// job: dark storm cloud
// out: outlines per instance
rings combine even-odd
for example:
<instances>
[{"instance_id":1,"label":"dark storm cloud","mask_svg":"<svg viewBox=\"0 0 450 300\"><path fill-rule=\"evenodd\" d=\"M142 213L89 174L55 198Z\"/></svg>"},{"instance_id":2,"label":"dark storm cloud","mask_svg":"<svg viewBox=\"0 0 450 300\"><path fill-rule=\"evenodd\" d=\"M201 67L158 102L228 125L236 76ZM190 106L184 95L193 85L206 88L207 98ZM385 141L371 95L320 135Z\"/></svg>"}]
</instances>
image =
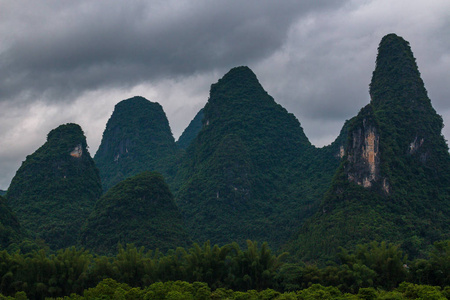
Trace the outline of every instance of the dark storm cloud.
<instances>
[{"instance_id":1,"label":"dark storm cloud","mask_svg":"<svg viewBox=\"0 0 450 300\"><path fill-rule=\"evenodd\" d=\"M447 81L450 70L450 2L446 0L417 0L267 1L202 0L106 1L68 0L18 1L0 0L0 141L0 189L6 189L21 161L44 143L48 132L62 123L75 122L81 125L86 134L93 156L98 146L106 123L116 103L132 96L141 95L162 105L168 117L174 136L178 137L208 98L209 87L233 67L247 64L256 74L264 87L274 99L297 117L310 141L319 146L332 142L346 120L352 117L369 102L368 87L375 65L378 43L384 35L394 32L409 41L434 107L444 118L446 138L450 138L450 86Z\"/></svg>"},{"instance_id":2,"label":"dark storm cloud","mask_svg":"<svg viewBox=\"0 0 450 300\"><path fill-rule=\"evenodd\" d=\"M284 1L280 2L266 1L112 1L105 2L95 1L42 1L29 1L26 6L22 3L3 3L6 14L15 12L20 20L7 18L2 22L4 27L20 26L18 30L13 30L2 40L1 67L3 74L0 80L1 102L10 98L33 99L45 92L47 100L68 98L80 92L106 86L133 86L140 82L180 76L244 63L249 64L269 55L284 43L289 26L301 16L318 9L333 7L343 1Z\"/></svg>"}]
</instances>

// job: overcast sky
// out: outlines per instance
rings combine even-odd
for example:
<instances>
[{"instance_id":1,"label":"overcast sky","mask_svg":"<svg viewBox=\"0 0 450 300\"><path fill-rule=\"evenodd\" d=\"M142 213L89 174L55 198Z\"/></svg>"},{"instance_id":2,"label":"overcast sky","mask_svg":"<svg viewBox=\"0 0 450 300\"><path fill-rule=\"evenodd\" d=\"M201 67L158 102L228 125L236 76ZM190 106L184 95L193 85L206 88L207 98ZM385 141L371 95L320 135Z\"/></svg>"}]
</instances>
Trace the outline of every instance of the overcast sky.
<instances>
[{"instance_id":1,"label":"overcast sky","mask_svg":"<svg viewBox=\"0 0 450 300\"><path fill-rule=\"evenodd\" d=\"M255 72L263 86L275 100L296 116L313 144L321 146L331 143L337 136L345 120L352 117L369 102L368 87L375 64L378 44L384 35L394 32L409 41L416 59L434 108L444 117L444 123L450 128L450 0L428 0L280 1L209 0L113 1L56 0L52 1L20 1L0 0L0 189L6 189L22 161L44 143L48 132L62 123L74 122L81 125L87 137L91 155L95 154L101 140L102 133L116 103L136 95L142 96L163 106L175 137L179 136L208 98L210 86L234 66L247 65ZM443 134L449 139L450 129L446 127Z\"/></svg>"}]
</instances>

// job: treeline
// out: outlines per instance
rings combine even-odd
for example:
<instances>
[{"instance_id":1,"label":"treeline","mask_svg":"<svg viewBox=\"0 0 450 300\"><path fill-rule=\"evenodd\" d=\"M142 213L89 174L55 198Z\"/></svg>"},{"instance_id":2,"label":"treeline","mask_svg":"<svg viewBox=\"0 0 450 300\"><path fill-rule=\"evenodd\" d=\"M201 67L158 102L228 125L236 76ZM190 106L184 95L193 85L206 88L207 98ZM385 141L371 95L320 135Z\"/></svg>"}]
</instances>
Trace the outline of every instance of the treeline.
<instances>
[{"instance_id":1,"label":"treeline","mask_svg":"<svg viewBox=\"0 0 450 300\"><path fill-rule=\"evenodd\" d=\"M189 249L179 248L164 254L158 251L145 251L130 245L119 247L118 253L115 257L95 256L85 249L68 248L51 255L44 250L23 254L19 252L10 254L6 251L0 251L0 293L5 296L28 297L32 299L43 299L47 297L61 297L73 294L83 295L87 298L92 299L98 296L87 297L88 293L104 294L108 299L107 293L136 293L136 297L120 297L116 299L166 299L154 296L143 297L148 292L157 293L153 289L163 289L168 293L173 290L180 293L189 292L192 296L180 297L171 297L167 299L222 299L217 293L231 293L227 297L231 299L309 299L296 297L305 289L315 293L316 290L337 295L367 293L377 296L381 293L378 289L403 293L407 290L444 294L448 296L450 283L450 241L436 243L428 259L409 262L398 247L391 244L379 243L360 245L352 252L343 249L338 257L339 263L335 262L325 267L319 267L314 265L285 263L288 254L274 255L265 242L260 246L255 242L247 241L247 249L242 249L235 243L222 246L211 246L209 241L202 246L195 244ZM198 297L192 292L201 288L204 293L204 298ZM273 296L257 296L263 293L268 293ZM243 296L239 298L235 297L240 291ZM84 299L80 296L73 296L73 299ZM173 287L181 284L183 289ZM400 283L404 281L412 284Z\"/></svg>"},{"instance_id":2,"label":"treeline","mask_svg":"<svg viewBox=\"0 0 450 300\"><path fill-rule=\"evenodd\" d=\"M272 289L267 289L260 291L255 290L241 291L234 291L229 289L221 288L212 291L206 283L198 282L190 283L183 281L158 282L144 288L133 288L126 284L118 282L112 279L105 279L96 286L85 291L82 296L75 294L63 298L67 300L98 299L124 299L145 300L150 299L165 300L195 300L219 299L250 300L291 300L302 299L306 300L329 299L354 300L369 299L446 299L450 297L450 287L443 290L439 287L424 285L418 285L404 282L397 288L392 291L377 290L373 288L362 288L355 294L341 292L337 287L325 287L319 284L315 284L303 290L288 292L279 292ZM14 297L0 299L26 299L24 293L19 293Z\"/></svg>"}]
</instances>

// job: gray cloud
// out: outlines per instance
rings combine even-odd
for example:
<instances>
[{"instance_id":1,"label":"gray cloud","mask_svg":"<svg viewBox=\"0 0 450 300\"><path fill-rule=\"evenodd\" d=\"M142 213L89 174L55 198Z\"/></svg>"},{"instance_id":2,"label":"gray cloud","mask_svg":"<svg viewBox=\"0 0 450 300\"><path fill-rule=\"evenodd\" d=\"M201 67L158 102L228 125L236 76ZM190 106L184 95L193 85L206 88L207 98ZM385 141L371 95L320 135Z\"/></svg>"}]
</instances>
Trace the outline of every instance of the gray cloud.
<instances>
[{"instance_id":1,"label":"gray cloud","mask_svg":"<svg viewBox=\"0 0 450 300\"><path fill-rule=\"evenodd\" d=\"M232 66L240 62L245 63L255 62L268 55L281 46L291 23L300 16L333 2L326 1L308 2L299 5L296 1L285 1L275 5L270 1L194 1L141 1L129 2L111 1L106 4L92 1L66 2L55 7L30 1L28 5L12 3L12 10L17 11L25 22L29 22L32 27L27 30L23 29L17 37L6 36L6 47L2 54L1 67L5 74L0 81L0 88L6 97L13 97L28 91L31 98L44 92L49 93L49 98L66 98L87 90L120 85L128 87L144 81L181 76L212 69ZM18 9L19 4L25 12Z\"/></svg>"},{"instance_id":2,"label":"gray cloud","mask_svg":"<svg viewBox=\"0 0 450 300\"><path fill-rule=\"evenodd\" d=\"M74 1L0 1L0 103L0 188L6 188L22 160L44 143L47 132L62 123L77 122L84 128L93 156L99 144L102 132L115 104L121 100L138 94L163 105L175 136L179 136L196 113L207 101L210 84L215 82L233 66L248 65L254 70L265 89L281 104L297 116L311 141L319 146L330 143L337 135L344 121L352 117L369 101L368 86L375 63L378 43L385 34L395 32L410 42L434 107L443 117L446 124L450 124L450 92L447 80L450 67L450 56L449 21L450 4L446 0L418 1L407 0L347 1L205 1ZM445 128L445 136L450 137L450 130Z\"/></svg>"}]
</instances>

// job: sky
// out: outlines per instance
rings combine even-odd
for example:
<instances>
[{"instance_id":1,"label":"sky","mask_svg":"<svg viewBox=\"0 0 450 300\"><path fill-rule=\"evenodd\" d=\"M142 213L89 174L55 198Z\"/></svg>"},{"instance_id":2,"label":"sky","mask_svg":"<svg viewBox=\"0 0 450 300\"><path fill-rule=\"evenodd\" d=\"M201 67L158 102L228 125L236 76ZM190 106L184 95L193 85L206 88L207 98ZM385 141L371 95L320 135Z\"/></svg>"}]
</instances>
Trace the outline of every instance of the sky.
<instances>
[{"instance_id":1,"label":"sky","mask_svg":"<svg viewBox=\"0 0 450 300\"><path fill-rule=\"evenodd\" d=\"M265 90L280 104L296 116L310 141L317 146L327 145L336 138L343 124L369 102L368 88L375 65L378 44L384 35L394 33L409 41L433 106L444 119L444 137L450 139L450 0L352 0L268 1L197 0L111 1L64 0L18 1L0 0L0 189L7 189L22 161L45 143L48 132L61 124L74 123L81 125L87 138L90 153L93 157L101 141L102 134L116 104L122 100L138 95L163 106L176 140L195 115L207 103L210 86L233 67L247 65L254 71Z\"/></svg>"}]
</instances>

